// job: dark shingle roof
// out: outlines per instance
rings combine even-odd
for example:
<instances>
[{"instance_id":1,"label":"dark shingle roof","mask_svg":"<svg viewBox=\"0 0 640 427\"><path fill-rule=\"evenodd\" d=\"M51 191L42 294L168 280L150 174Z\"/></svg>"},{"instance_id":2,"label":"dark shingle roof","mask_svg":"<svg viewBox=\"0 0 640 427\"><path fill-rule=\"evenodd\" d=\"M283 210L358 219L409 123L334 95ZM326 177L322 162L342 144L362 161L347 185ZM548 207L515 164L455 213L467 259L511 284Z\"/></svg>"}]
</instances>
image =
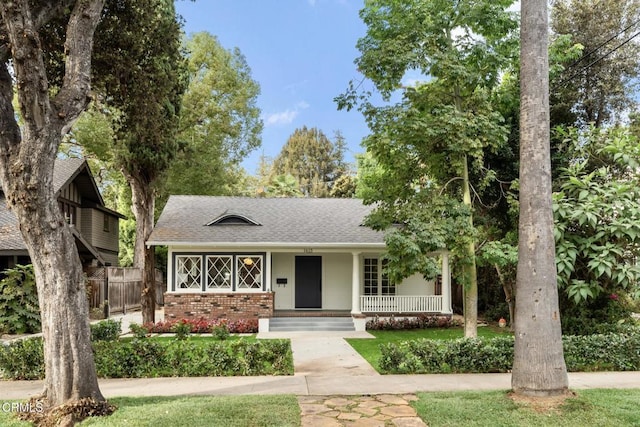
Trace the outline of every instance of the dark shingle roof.
<instances>
[{"instance_id":1,"label":"dark shingle roof","mask_svg":"<svg viewBox=\"0 0 640 427\"><path fill-rule=\"evenodd\" d=\"M23 241L20 231L19 231L17 219L13 213L9 209L4 197L0 195L0 250L6 250L10 251L19 250L26 250L26 247Z\"/></svg>"},{"instance_id":2,"label":"dark shingle roof","mask_svg":"<svg viewBox=\"0 0 640 427\"><path fill-rule=\"evenodd\" d=\"M57 193L68 183L77 177L86 167L87 171L86 176L82 176L77 180L78 184L86 195L88 199L103 202L86 164L86 160L77 158L68 158L66 159L56 159L53 174L53 181L54 189ZM3 194L0 190L0 250L27 250L19 230L17 218L9 209Z\"/></svg>"},{"instance_id":3,"label":"dark shingle roof","mask_svg":"<svg viewBox=\"0 0 640 427\"><path fill-rule=\"evenodd\" d=\"M357 199L278 198L215 197L211 196L171 196L168 201L148 241L152 245L229 245L293 246L303 244L319 244L325 246L347 246L380 247L384 245L383 234L361 225L366 215L371 211L372 207L363 205L362 201ZM229 212L249 218L260 225L230 224L206 225Z\"/></svg>"}]
</instances>

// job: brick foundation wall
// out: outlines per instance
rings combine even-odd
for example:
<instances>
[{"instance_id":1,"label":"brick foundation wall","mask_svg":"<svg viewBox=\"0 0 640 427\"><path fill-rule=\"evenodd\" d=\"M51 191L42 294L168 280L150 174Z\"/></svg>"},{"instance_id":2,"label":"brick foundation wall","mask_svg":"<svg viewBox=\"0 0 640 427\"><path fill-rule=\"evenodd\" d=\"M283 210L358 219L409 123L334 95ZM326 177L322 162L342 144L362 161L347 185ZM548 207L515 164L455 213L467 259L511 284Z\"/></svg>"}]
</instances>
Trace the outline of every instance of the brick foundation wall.
<instances>
[{"instance_id":1,"label":"brick foundation wall","mask_svg":"<svg viewBox=\"0 0 640 427\"><path fill-rule=\"evenodd\" d=\"M274 292L266 293L189 293L164 293L164 319L196 318L219 319L223 318L232 320L247 319L269 318L273 316L274 298Z\"/></svg>"}]
</instances>

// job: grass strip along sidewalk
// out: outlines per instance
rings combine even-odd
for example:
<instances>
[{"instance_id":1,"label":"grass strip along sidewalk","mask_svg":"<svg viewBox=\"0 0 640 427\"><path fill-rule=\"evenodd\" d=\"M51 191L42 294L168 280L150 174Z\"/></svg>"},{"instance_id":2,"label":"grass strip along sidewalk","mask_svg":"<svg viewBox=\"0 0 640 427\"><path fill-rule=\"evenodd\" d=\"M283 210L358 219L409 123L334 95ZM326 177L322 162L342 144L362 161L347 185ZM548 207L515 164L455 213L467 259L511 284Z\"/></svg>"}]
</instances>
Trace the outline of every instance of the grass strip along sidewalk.
<instances>
[{"instance_id":1,"label":"grass strip along sidewalk","mask_svg":"<svg viewBox=\"0 0 640 427\"><path fill-rule=\"evenodd\" d=\"M481 427L490 426L536 426L583 427L587 426L610 427L640 426L640 410L636 404L640 399L640 389L625 390L596 389L581 391L575 395L561 401L557 400L539 401L535 405L530 402L512 400L506 391L474 392L417 393L418 401L412 403L421 419L430 427L449 426ZM111 427L129 426L136 427L148 426L165 427L187 426L192 427L285 427L301 425L300 409L296 397L291 395L273 396L215 396L114 398L109 400L119 408L113 415L85 420L80 426ZM26 427L31 424L16 420L11 413L0 411L0 424L4 427Z\"/></svg>"}]
</instances>

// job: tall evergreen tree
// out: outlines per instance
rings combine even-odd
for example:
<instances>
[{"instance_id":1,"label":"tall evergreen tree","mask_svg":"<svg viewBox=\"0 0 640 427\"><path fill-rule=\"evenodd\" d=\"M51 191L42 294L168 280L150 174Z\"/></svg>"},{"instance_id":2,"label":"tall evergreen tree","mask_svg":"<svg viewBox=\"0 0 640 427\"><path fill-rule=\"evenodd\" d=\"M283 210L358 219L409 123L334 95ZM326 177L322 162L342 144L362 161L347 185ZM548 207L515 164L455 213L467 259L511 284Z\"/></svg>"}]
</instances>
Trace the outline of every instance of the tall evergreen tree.
<instances>
[{"instance_id":1,"label":"tall evergreen tree","mask_svg":"<svg viewBox=\"0 0 640 427\"><path fill-rule=\"evenodd\" d=\"M335 181L345 172L344 159L344 140L338 132L333 143L320 129L303 127L295 130L289 138L279 154L274 160L272 168L272 176L285 175L290 174L298 180L304 195L311 197L329 197L331 189Z\"/></svg>"},{"instance_id":2,"label":"tall evergreen tree","mask_svg":"<svg viewBox=\"0 0 640 427\"><path fill-rule=\"evenodd\" d=\"M147 247L145 243L153 228L156 192L158 183L171 165L179 147L176 136L182 95L186 86L185 64L181 49L181 30L172 0L152 0L144 4L131 0L108 0L106 7L107 13L98 27L99 41L96 45L95 65L99 68L109 68L111 72L100 77L98 91L104 95L104 102L116 109L119 113L115 136L112 147L115 163L125 176L131 188L132 210L136 220L136 237L134 253L134 265L143 270L142 310L144 322L153 322L155 318L155 300L154 249ZM127 50L126 56L114 46Z\"/></svg>"}]
</instances>

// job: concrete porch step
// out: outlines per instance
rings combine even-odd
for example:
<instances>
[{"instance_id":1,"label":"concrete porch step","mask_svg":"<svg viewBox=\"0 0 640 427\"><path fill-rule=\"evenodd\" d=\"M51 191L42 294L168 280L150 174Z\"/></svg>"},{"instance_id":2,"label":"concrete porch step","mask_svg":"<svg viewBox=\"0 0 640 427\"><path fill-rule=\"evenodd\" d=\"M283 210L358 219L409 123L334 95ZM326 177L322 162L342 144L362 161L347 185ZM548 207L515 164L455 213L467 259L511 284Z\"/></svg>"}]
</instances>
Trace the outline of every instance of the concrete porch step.
<instances>
[{"instance_id":1,"label":"concrete porch step","mask_svg":"<svg viewBox=\"0 0 640 427\"><path fill-rule=\"evenodd\" d=\"M276 318L271 318L269 322L269 331L355 331L355 327L351 317L278 317Z\"/></svg>"}]
</instances>

